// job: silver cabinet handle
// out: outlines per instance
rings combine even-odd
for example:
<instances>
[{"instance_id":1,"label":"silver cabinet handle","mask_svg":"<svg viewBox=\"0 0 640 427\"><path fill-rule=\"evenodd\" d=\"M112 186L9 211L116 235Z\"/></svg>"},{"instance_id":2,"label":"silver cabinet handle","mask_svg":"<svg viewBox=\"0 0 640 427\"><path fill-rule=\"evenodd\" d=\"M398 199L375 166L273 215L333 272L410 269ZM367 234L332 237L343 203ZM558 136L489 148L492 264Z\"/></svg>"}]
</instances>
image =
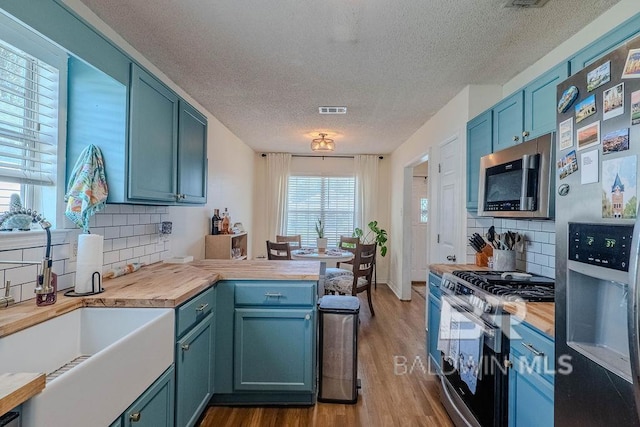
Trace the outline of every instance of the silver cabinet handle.
<instances>
[{"instance_id":1,"label":"silver cabinet handle","mask_svg":"<svg viewBox=\"0 0 640 427\"><path fill-rule=\"evenodd\" d=\"M205 310L209 305L208 303L203 303L205 304L202 304L197 308L196 309L197 312L201 312Z\"/></svg>"},{"instance_id":2,"label":"silver cabinet handle","mask_svg":"<svg viewBox=\"0 0 640 427\"><path fill-rule=\"evenodd\" d=\"M310 320L311 317L310 314L306 314L305 316L305 320Z\"/></svg>"},{"instance_id":3,"label":"silver cabinet handle","mask_svg":"<svg viewBox=\"0 0 640 427\"><path fill-rule=\"evenodd\" d=\"M518 142L519 140L519 136L515 135L517 136L513 136L513 141Z\"/></svg>"},{"instance_id":4,"label":"silver cabinet handle","mask_svg":"<svg viewBox=\"0 0 640 427\"><path fill-rule=\"evenodd\" d=\"M183 351L188 351L190 347L190 344L182 344L181 347Z\"/></svg>"},{"instance_id":5,"label":"silver cabinet handle","mask_svg":"<svg viewBox=\"0 0 640 427\"><path fill-rule=\"evenodd\" d=\"M137 412L132 414L131 414L129 418L131 422L136 422L140 421L141 417L141 413Z\"/></svg>"},{"instance_id":6,"label":"silver cabinet handle","mask_svg":"<svg viewBox=\"0 0 640 427\"><path fill-rule=\"evenodd\" d=\"M528 343L522 342L521 344L528 350L534 354L536 356L544 356L544 352L542 352L536 349L533 345Z\"/></svg>"},{"instance_id":7,"label":"silver cabinet handle","mask_svg":"<svg viewBox=\"0 0 640 427\"><path fill-rule=\"evenodd\" d=\"M531 134L527 131L523 131L522 135L523 137L527 137Z\"/></svg>"},{"instance_id":8,"label":"silver cabinet handle","mask_svg":"<svg viewBox=\"0 0 640 427\"><path fill-rule=\"evenodd\" d=\"M263 295L265 295L265 297L269 298L271 297L278 298L282 297L282 294L280 293L273 293L267 292Z\"/></svg>"}]
</instances>

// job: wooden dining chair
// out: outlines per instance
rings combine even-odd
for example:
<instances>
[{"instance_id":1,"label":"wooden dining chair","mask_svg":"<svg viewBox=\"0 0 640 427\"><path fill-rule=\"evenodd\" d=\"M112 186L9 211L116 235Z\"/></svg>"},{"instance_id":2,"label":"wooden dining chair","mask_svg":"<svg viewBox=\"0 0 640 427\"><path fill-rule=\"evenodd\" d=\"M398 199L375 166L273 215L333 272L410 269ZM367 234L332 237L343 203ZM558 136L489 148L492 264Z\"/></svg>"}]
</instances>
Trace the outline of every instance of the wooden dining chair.
<instances>
[{"instance_id":1,"label":"wooden dining chair","mask_svg":"<svg viewBox=\"0 0 640 427\"><path fill-rule=\"evenodd\" d=\"M342 251L350 252L355 255L351 260L345 261L339 261L336 263L336 267L330 267L326 268L325 275L325 279L330 279L336 276L349 274L352 271L356 250L359 243L359 238L355 237L345 236L341 235L338 247ZM341 264L347 264L346 266L344 265L341 268Z\"/></svg>"},{"instance_id":2,"label":"wooden dining chair","mask_svg":"<svg viewBox=\"0 0 640 427\"><path fill-rule=\"evenodd\" d=\"M266 242L267 248L267 256L269 260L291 260L291 248L287 242L282 242L280 243L267 240Z\"/></svg>"},{"instance_id":3,"label":"wooden dining chair","mask_svg":"<svg viewBox=\"0 0 640 427\"><path fill-rule=\"evenodd\" d=\"M371 316L376 316L372 304L371 291L372 277L377 246L374 242L373 244L358 244L356 248L355 256L353 260L353 271L348 274L339 275L325 280L324 287L326 293L355 296L361 292L367 291L367 298Z\"/></svg>"},{"instance_id":4,"label":"wooden dining chair","mask_svg":"<svg viewBox=\"0 0 640 427\"><path fill-rule=\"evenodd\" d=\"M277 235L276 238L276 242L287 242L289 245L291 250L301 249L301 235L299 234L297 235L288 235L290 236L282 235Z\"/></svg>"}]
</instances>

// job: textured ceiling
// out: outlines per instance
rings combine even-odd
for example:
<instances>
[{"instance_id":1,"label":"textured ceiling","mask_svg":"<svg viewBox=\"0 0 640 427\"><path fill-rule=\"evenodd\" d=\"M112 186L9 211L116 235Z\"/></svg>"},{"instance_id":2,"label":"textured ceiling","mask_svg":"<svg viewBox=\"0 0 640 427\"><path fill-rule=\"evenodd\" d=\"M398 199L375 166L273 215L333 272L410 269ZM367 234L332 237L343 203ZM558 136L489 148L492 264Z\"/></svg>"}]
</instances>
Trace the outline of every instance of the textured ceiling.
<instances>
[{"instance_id":1,"label":"textured ceiling","mask_svg":"<svg viewBox=\"0 0 640 427\"><path fill-rule=\"evenodd\" d=\"M467 84L504 84L620 0L551 0L541 9L503 9L504 0L209 0L80 0L215 116L237 136L258 152L280 151L309 154L310 139L325 131L336 140L336 154L389 153L402 143ZM348 106L348 114L340 116L320 116L318 106Z\"/></svg>"}]
</instances>

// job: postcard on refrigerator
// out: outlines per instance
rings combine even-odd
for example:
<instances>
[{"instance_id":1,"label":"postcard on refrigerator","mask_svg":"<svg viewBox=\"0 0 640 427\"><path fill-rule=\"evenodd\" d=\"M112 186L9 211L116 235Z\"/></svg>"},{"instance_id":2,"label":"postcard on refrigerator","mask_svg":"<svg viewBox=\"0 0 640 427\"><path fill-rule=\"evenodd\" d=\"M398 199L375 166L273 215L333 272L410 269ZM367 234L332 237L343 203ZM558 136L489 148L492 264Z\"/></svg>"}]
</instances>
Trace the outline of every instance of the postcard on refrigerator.
<instances>
[{"instance_id":1,"label":"postcard on refrigerator","mask_svg":"<svg viewBox=\"0 0 640 427\"><path fill-rule=\"evenodd\" d=\"M603 154L608 154L614 152L629 150L629 128L624 128L611 132L607 133L602 140L603 150Z\"/></svg>"},{"instance_id":2,"label":"postcard on refrigerator","mask_svg":"<svg viewBox=\"0 0 640 427\"><path fill-rule=\"evenodd\" d=\"M598 150L596 149L588 152L582 153L580 166L581 170L581 184L586 184L599 182L598 181L599 172L598 167Z\"/></svg>"},{"instance_id":3,"label":"postcard on refrigerator","mask_svg":"<svg viewBox=\"0 0 640 427\"><path fill-rule=\"evenodd\" d=\"M573 147L573 118L571 117L564 121L559 124L559 149L562 150Z\"/></svg>"},{"instance_id":4,"label":"postcard on refrigerator","mask_svg":"<svg viewBox=\"0 0 640 427\"><path fill-rule=\"evenodd\" d=\"M596 107L595 94L591 95L575 105L575 110L576 124L580 122L586 118L596 113Z\"/></svg>"},{"instance_id":5,"label":"postcard on refrigerator","mask_svg":"<svg viewBox=\"0 0 640 427\"><path fill-rule=\"evenodd\" d=\"M640 78L640 49L631 49L629 51L621 78Z\"/></svg>"},{"instance_id":6,"label":"postcard on refrigerator","mask_svg":"<svg viewBox=\"0 0 640 427\"><path fill-rule=\"evenodd\" d=\"M637 156L633 155L604 161L602 163L602 218L634 219L637 215L637 197L636 180Z\"/></svg>"},{"instance_id":7,"label":"postcard on refrigerator","mask_svg":"<svg viewBox=\"0 0 640 427\"><path fill-rule=\"evenodd\" d=\"M606 62L595 69L587 73L587 91L591 91L600 86L610 81L610 61Z\"/></svg>"},{"instance_id":8,"label":"postcard on refrigerator","mask_svg":"<svg viewBox=\"0 0 640 427\"><path fill-rule=\"evenodd\" d=\"M600 143L600 122L599 121L583 127L577 130L577 142L578 150L580 150L596 145Z\"/></svg>"},{"instance_id":9,"label":"postcard on refrigerator","mask_svg":"<svg viewBox=\"0 0 640 427\"><path fill-rule=\"evenodd\" d=\"M624 83L621 83L609 89L608 89L603 92L603 121L620 115L624 113Z\"/></svg>"},{"instance_id":10,"label":"postcard on refrigerator","mask_svg":"<svg viewBox=\"0 0 640 427\"><path fill-rule=\"evenodd\" d=\"M568 153L564 157L557 161L557 166L559 173L559 178L563 179L565 178L574 172L578 170L578 166L576 154L576 150L573 150Z\"/></svg>"},{"instance_id":11,"label":"postcard on refrigerator","mask_svg":"<svg viewBox=\"0 0 640 427\"><path fill-rule=\"evenodd\" d=\"M630 105L631 123L632 125L636 125L640 124L640 91L636 91L631 93L631 107Z\"/></svg>"}]
</instances>

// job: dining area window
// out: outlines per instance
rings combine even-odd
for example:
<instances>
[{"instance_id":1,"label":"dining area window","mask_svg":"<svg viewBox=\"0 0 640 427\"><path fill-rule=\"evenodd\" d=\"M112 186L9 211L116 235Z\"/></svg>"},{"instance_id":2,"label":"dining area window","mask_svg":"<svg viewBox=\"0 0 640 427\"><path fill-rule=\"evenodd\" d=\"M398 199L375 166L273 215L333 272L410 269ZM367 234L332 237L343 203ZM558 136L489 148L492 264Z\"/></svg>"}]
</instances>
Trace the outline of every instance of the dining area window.
<instances>
[{"instance_id":1,"label":"dining area window","mask_svg":"<svg viewBox=\"0 0 640 427\"><path fill-rule=\"evenodd\" d=\"M316 246L316 226L318 219L321 219L324 226L324 237L328 239L328 247L334 247L338 246L341 234L351 236L354 230L355 212L355 177L299 176L289 176L286 209L286 227L285 234L290 235L301 234L302 246Z\"/></svg>"}]
</instances>

